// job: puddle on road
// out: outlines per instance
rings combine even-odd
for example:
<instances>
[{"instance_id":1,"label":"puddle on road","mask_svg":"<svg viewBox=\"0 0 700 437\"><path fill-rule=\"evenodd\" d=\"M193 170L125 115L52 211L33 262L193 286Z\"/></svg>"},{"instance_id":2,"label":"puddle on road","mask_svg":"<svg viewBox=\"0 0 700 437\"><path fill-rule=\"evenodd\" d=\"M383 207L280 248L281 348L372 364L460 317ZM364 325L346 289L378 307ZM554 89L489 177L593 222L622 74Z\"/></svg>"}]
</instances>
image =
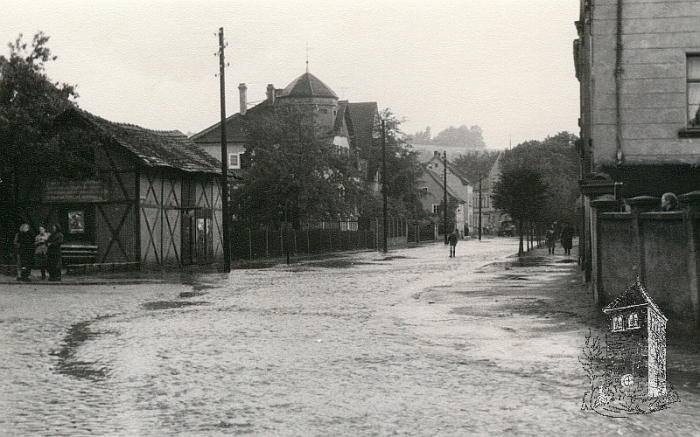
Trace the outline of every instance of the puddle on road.
<instances>
[{"instance_id":1,"label":"puddle on road","mask_svg":"<svg viewBox=\"0 0 700 437\"><path fill-rule=\"evenodd\" d=\"M335 260L331 260L320 262L315 262L309 265L311 267L336 268L349 268L361 265L371 265L377 263L359 262L350 260L336 259Z\"/></svg>"},{"instance_id":2,"label":"puddle on road","mask_svg":"<svg viewBox=\"0 0 700 437\"><path fill-rule=\"evenodd\" d=\"M58 373L80 379L85 379L93 381L98 381L103 380L109 376L109 367L100 365L97 361L82 361L76 359L77 349L88 340L91 340L106 333L104 332L90 330L91 321L84 321L72 325L68 331L62 342L62 348L57 352L50 352L50 355L57 357L58 361L54 370ZM107 316L96 319L97 320L105 318L110 316Z\"/></svg>"},{"instance_id":3,"label":"puddle on road","mask_svg":"<svg viewBox=\"0 0 700 437\"><path fill-rule=\"evenodd\" d=\"M172 309L181 308L189 306L197 306L206 304L206 302L175 301L157 301L155 302L149 302L142 304L142 307L147 310L157 310Z\"/></svg>"}]
</instances>

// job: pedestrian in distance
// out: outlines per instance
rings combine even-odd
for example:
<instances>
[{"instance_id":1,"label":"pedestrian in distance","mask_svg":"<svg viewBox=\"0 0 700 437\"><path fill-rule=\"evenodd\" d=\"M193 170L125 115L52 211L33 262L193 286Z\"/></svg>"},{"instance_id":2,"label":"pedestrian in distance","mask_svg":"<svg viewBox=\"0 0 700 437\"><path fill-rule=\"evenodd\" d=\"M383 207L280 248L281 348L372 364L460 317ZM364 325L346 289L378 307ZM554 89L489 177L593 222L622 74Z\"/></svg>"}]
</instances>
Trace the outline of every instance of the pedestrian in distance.
<instances>
[{"instance_id":1,"label":"pedestrian in distance","mask_svg":"<svg viewBox=\"0 0 700 437\"><path fill-rule=\"evenodd\" d=\"M29 277L33 266L34 256L34 237L31 232L29 224L25 223L20 226L19 231L15 236L14 244L18 252L20 269L20 273L16 280L29 281Z\"/></svg>"},{"instance_id":2,"label":"pedestrian in distance","mask_svg":"<svg viewBox=\"0 0 700 437\"><path fill-rule=\"evenodd\" d=\"M35 268L40 269L41 275L41 279L44 280L46 279L47 263L47 254L48 248L47 241L50 235L43 226L39 226L39 234L35 238L35 243L34 241L35 249L34 256Z\"/></svg>"},{"instance_id":3,"label":"pedestrian in distance","mask_svg":"<svg viewBox=\"0 0 700 437\"><path fill-rule=\"evenodd\" d=\"M571 255L572 243L573 238L574 234L574 229L569 223L565 223L564 227L561 233L561 244L564 250L566 256Z\"/></svg>"},{"instance_id":4,"label":"pedestrian in distance","mask_svg":"<svg viewBox=\"0 0 700 437\"><path fill-rule=\"evenodd\" d=\"M455 257L456 255L456 247L458 240L457 232L453 231L448 237L448 242L450 246L450 257Z\"/></svg>"},{"instance_id":5,"label":"pedestrian in distance","mask_svg":"<svg viewBox=\"0 0 700 437\"><path fill-rule=\"evenodd\" d=\"M548 253L550 254L554 254L556 242L556 233L555 228L553 223L547 231L545 237L545 241L548 248Z\"/></svg>"},{"instance_id":6,"label":"pedestrian in distance","mask_svg":"<svg viewBox=\"0 0 700 437\"><path fill-rule=\"evenodd\" d=\"M49 275L48 281L60 281L61 279L62 264L61 257L61 247L64 241L64 236L59 224L53 225L52 232L47 240L47 268Z\"/></svg>"}]
</instances>

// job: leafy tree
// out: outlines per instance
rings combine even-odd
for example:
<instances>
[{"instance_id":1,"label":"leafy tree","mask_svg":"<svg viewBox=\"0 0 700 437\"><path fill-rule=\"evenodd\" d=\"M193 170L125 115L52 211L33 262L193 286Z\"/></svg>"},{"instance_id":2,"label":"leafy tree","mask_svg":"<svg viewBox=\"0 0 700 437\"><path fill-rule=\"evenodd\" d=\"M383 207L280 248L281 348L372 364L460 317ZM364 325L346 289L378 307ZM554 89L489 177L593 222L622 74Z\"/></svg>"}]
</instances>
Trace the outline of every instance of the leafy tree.
<instances>
[{"instance_id":1,"label":"leafy tree","mask_svg":"<svg viewBox=\"0 0 700 437\"><path fill-rule=\"evenodd\" d=\"M91 151L89 136L78 133L60 138L53 133L53 121L58 114L75 104L77 94L73 86L50 81L45 72L45 64L56 59L47 46L49 37L39 31L30 42L24 41L21 33L15 41L8 44L9 50L8 56L0 55L0 245L5 254L11 253L12 237L19 224L21 211L17 207L17 200L37 195L44 180L48 178L69 178L80 179L94 174L95 169Z\"/></svg>"},{"instance_id":2,"label":"leafy tree","mask_svg":"<svg viewBox=\"0 0 700 437\"><path fill-rule=\"evenodd\" d=\"M498 156L502 152L498 151L490 151L484 150L482 151L470 151L464 154L460 154L454 159L453 164L456 169L470 181L474 184L478 184L479 179L487 176L494 164Z\"/></svg>"},{"instance_id":3,"label":"leafy tree","mask_svg":"<svg viewBox=\"0 0 700 437\"><path fill-rule=\"evenodd\" d=\"M507 213L518 223L519 235L519 255L524 254L523 241L525 229L525 224L529 222L535 222L540 214L547 195L547 186L540 173L526 167L513 167L502 170L500 179L495 185L492 197L494 207Z\"/></svg>"},{"instance_id":4,"label":"leafy tree","mask_svg":"<svg viewBox=\"0 0 700 437\"><path fill-rule=\"evenodd\" d=\"M403 134L400 127L403 120L399 119L388 108L381 111L380 118L375 124L372 147L368 150L360 150L360 158L366 160L370 175L377 174L381 185L382 153L382 131L381 120L385 120L386 134L386 163L388 210L391 215L397 215L418 218L424 216L418 186L418 181L422 174L422 169L418 159L418 153L410 148L402 138ZM362 205L362 214L366 216L380 216L383 207L382 198L369 190L365 190Z\"/></svg>"},{"instance_id":5,"label":"leafy tree","mask_svg":"<svg viewBox=\"0 0 700 437\"><path fill-rule=\"evenodd\" d=\"M412 136L410 136L410 140L411 140L416 143L427 144L433 143L432 142L432 135L430 126L427 126L425 130L423 131L417 132Z\"/></svg>"},{"instance_id":6,"label":"leafy tree","mask_svg":"<svg viewBox=\"0 0 700 437\"><path fill-rule=\"evenodd\" d=\"M451 126L437 134L433 139L433 143L441 146L452 147L461 147L469 149L478 149L486 147L483 138L483 132L481 128L475 125L470 128L463 125L458 128Z\"/></svg>"},{"instance_id":7,"label":"leafy tree","mask_svg":"<svg viewBox=\"0 0 700 437\"><path fill-rule=\"evenodd\" d=\"M289 106L270 108L270 110L247 119L245 125L247 140L246 154L251 166L245 176L246 181L234 197L234 208L245 218L254 223L271 223L292 222L296 228L302 220L326 220L353 213L360 189L357 171L353 166L351 157L338 151L332 143L332 138L315 126L312 112Z\"/></svg>"},{"instance_id":8,"label":"leafy tree","mask_svg":"<svg viewBox=\"0 0 700 437\"><path fill-rule=\"evenodd\" d=\"M77 97L74 86L53 82L46 76L45 69L46 63L55 59L47 45L49 37L39 31L30 43L25 42L20 35L15 42L8 44L10 51L9 57L0 56L0 156L3 174L21 173L26 176L28 170L41 168L43 173L61 176L67 173L75 173L76 164L79 168L86 164L81 153L60 153L64 144L52 137L52 122L57 115L72 105Z\"/></svg>"},{"instance_id":9,"label":"leafy tree","mask_svg":"<svg viewBox=\"0 0 700 437\"><path fill-rule=\"evenodd\" d=\"M539 218L540 229L555 221L568 221L574 226L577 222L577 201L579 194L578 181L579 177L578 158L574 145L577 138L568 132L561 132L554 136L548 137L542 141L530 141L520 144L511 150L506 152L501 163L501 171L506 171L517 168L528 168L541 174L545 184L551 188L547 193L546 198L541 207Z\"/></svg>"}]
</instances>

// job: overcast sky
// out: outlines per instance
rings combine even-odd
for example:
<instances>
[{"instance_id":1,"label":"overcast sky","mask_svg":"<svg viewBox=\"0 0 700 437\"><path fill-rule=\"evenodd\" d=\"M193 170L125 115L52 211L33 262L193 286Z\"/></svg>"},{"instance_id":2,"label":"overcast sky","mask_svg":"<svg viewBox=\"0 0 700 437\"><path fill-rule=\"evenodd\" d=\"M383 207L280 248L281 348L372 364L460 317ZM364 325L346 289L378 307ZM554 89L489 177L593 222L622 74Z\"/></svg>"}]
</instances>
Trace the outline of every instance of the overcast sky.
<instances>
[{"instance_id":1,"label":"overcast sky","mask_svg":"<svg viewBox=\"0 0 700 437\"><path fill-rule=\"evenodd\" d=\"M500 150L530 139L539 140L564 130L578 134L578 83L574 75L572 42L576 37L574 21L578 19L579 0L397 0L309 1L305 0L155 1L112 0L102 1L30 1L0 0L0 42L7 43L23 33L28 41L38 29L50 36L49 47L58 58L47 70L51 80L78 85L80 107L110 121L134 123L147 128L196 133L220 120L218 65L218 29L223 26L228 47L225 52L230 66L225 70L228 115L239 111L237 84L247 83L249 103L263 100L268 82L281 89L305 71L308 44L309 70L343 98L353 102L376 101L380 108L389 108L400 118L406 118L402 129L410 134L430 126L434 135L450 126L481 126L487 147Z\"/></svg>"}]
</instances>

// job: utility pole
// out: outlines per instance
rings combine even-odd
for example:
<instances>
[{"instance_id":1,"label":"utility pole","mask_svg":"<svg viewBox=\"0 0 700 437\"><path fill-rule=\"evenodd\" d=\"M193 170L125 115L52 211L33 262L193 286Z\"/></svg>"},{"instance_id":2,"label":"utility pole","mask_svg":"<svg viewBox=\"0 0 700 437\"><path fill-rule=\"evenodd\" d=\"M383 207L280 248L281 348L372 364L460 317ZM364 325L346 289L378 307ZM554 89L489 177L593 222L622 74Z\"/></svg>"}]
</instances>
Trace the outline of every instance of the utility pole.
<instances>
[{"instance_id":1,"label":"utility pole","mask_svg":"<svg viewBox=\"0 0 700 437\"><path fill-rule=\"evenodd\" d=\"M443 173L443 191L444 197L443 201L444 205L443 211L444 221L444 242L446 246L448 243L448 235L447 224L448 226L447 217L448 202L447 191L447 165L446 150L443 153L443 168L444 166Z\"/></svg>"},{"instance_id":2,"label":"utility pole","mask_svg":"<svg viewBox=\"0 0 700 437\"><path fill-rule=\"evenodd\" d=\"M220 95L221 117L220 132L221 130L221 170L222 176L221 187L223 224L222 222L224 261L224 272L229 273L231 269L230 234L230 219L229 204L228 181L228 164L227 141L225 125L226 117L225 94L225 78L224 73L225 67L224 48L225 50L224 35L224 30L222 26L219 30L219 58L220 70L219 74L220 82Z\"/></svg>"},{"instance_id":3,"label":"utility pole","mask_svg":"<svg viewBox=\"0 0 700 437\"><path fill-rule=\"evenodd\" d=\"M479 241L481 241L482 231L482 181L483 179L480 173L479 178L479 196L478 207L479 211L478 224L478 237Z\"/></svg>"},{"instance_id":4,"label":"utility pole","mask_svg":"<svg viewBox=\"0 0 700 437\"><path fill-rule=\"evenodd\" d=\"M386 131L385 120L382 120L382 182L383 204L383 253L388 253L388 240L387 238L388 228L387 193L386 156Z\"/></svg>"}]
</instances>

